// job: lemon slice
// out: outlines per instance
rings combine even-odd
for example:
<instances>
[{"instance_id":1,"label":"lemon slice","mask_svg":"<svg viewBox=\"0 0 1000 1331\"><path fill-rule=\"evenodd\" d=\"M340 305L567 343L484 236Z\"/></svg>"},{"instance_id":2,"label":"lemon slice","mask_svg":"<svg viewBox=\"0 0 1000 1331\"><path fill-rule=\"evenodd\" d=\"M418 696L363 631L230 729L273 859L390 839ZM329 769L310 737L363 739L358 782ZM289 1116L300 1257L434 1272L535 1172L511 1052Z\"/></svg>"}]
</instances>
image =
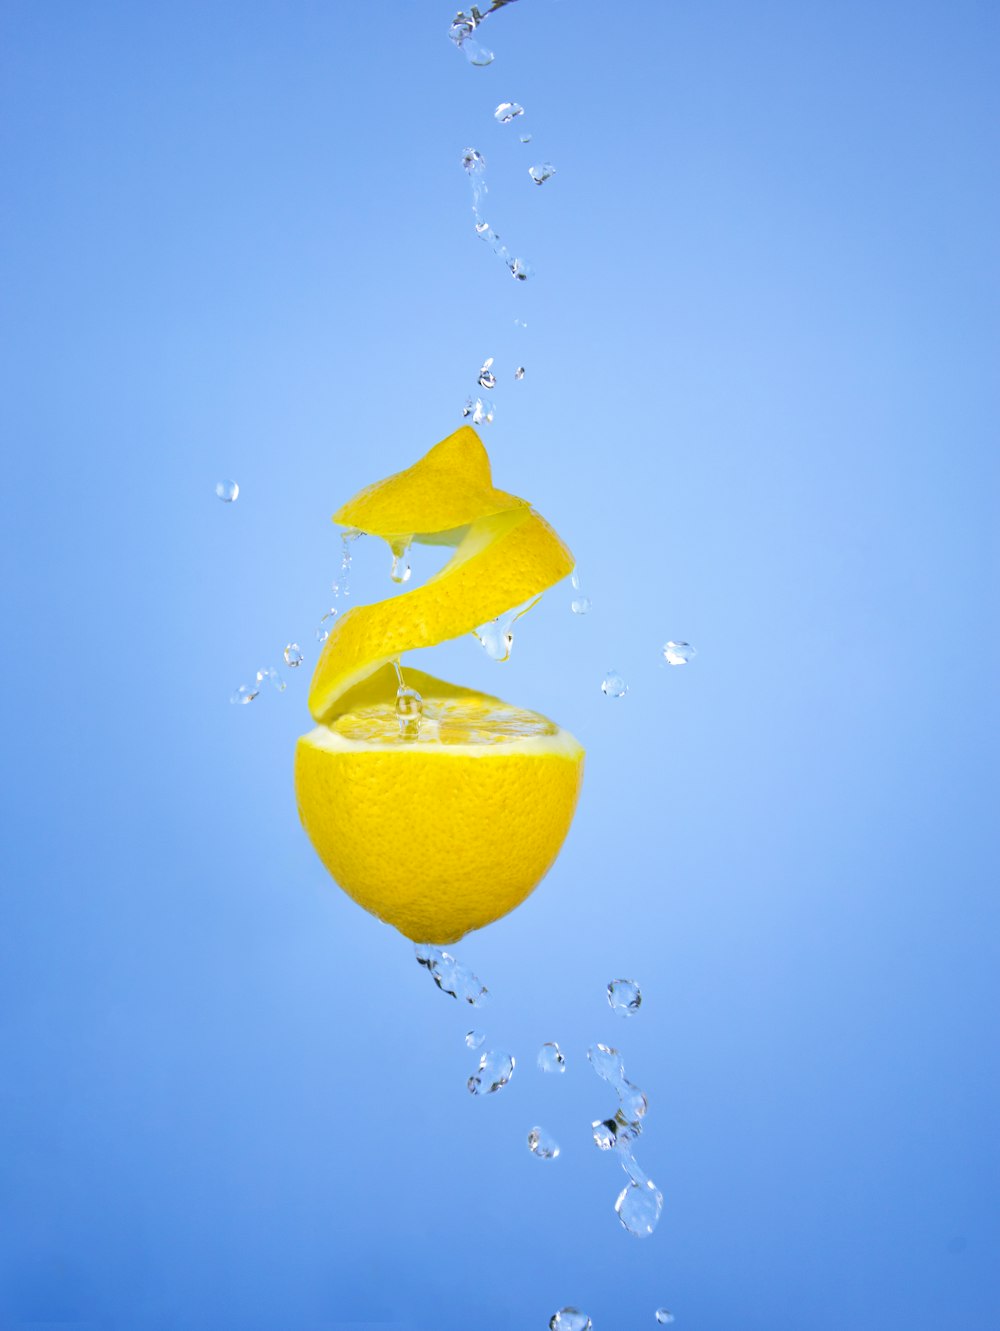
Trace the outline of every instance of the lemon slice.
<instances>
[{"instance_id":1,"label":"lemon slice","mask_svg":"<svg viewBox=\"0 0 1000 1331\"><path fill-rule=\"evenodd\" d=\"M573 557L552 529L526 502L493 487L487 452L472 428L462 427L407 470L369 487L337 512L336 522L385 538L396 549L412 540L456 546L450 562L422 587L373 605L354 607L337 622L326 643L312 681L308 703L318 726L298 742L295 786L303 825L332 877L358 903L417 942L449 943L509 912L530 893L554 862L572 821L583 773L584 751L574 737L547 719L487 695L439 680L406 666L406 684L423 698L419 729L402 734L396 710L396 674L392 665L405 652L460 636L544 591L573 569Z\"/></svg>"}]
</instances>

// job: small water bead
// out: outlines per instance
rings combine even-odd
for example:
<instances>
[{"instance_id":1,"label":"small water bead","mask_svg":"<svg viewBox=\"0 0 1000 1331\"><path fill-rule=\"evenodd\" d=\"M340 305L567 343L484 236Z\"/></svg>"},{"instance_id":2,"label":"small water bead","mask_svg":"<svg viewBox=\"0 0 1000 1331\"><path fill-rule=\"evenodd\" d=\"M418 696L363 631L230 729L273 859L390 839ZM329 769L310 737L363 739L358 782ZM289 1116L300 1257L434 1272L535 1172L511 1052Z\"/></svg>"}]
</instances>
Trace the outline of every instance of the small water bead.
<instances>
[{"instance_id":1,"label":"small water bead","mask_svg":"<svg viewBox=\"0 0 1000 1331\"><path fill-rule=\"evenodd\" d=\"M450 25L448 33L449 37L456 45L461 46L464 42L475 30L477 23L475 19L466 16L460 11Z\"/></svg>"},{"instance_id":2,"label":"small water bead","mask_svg":"<svg viewBox=\"0 0 1000 1331\"><path fill-rule=\"evenodd\" d=\"M659 1222L663 1205L663 1196L651 1181L644 1183L630 1182L622 1191L615 1203L615 1210L623 1227L632 1235L639 1238L651 1235Z\"/></svg>"},{"instance_id":3,"label":"small water bead","mask_svg":"<svg viewBox=\"0 0 1000 1331\"><path fill-rule=\"evenodd\" d=\"M479 372L478 378L478 382L480 386L488 390L493 390L496 386L496 376L492 369L494 361L494 357L489 357L484 362Z\"/></svg>"},{"instance_id":4,"label":"small water bead","mask_svg":"<svg viewBox=\"0 0 1000 1331\"><path fill-rule=\"evenodd\" d=\"M401 686L397 691L395 707L398 719L401 736L405 738L417 738L419 734L423 708L423 700L419 692L411 688Z\"/></svg>"},{"instance_id":5,"label":"small water bead","mask_svg":"<svg viewBox=\"0 0 1000 1331\"><path fill-rule=\"evenodd\" d=\"M484 1033L477 1030L470 1030L465 1037L465 1043L467 1047L473 1050L479 1049L483 1044L486 1037Z\"/></svg>"},{"instance_id":6,"label":"small water bead","mask_svg":"<svg viewBox=\"0 0 1000 1331\"><path fill-rule=\"evenodd\" d=\"M658 1324L663 1325L674 1323L675 1319L673 1314L665 1308L658 1308L655 1313L655 1319Z\"/></svg>"},{"instance_id":7,"label":"small water bead","mask_svg":"<svg viewBox=\"0 0 1000 1331\"><path fill-rule=\"evenodd\" d=\"M557 1042L547 1042L542 1045L537 1057L537 1066L542 1072L560 1074L565 1072L566 1066L566 1060Z\"/></svg>"},{"instance_id":8,"label":"small water bead","mask_svg":"<svg viewBox=\"0 0 1000 1331\"><path fill-rule=\"evenodd\" d=\"M275 667L263 667L256 672L256 678L258 685L266 681L270 683L275 690L280 693L285 691L287 685Z\"/></svg>"},{"instance_id":9,"label":"small water bead","mask_svg":"<svg viewBox=\"0 0 1000 1331\"><path fill-rule=\"evenodd\" d=\"M602 681L601 690L606 696L618 698L624 697L628 691L628 685L621 675L610 669Z\"/></svg>"},{"instance_id":10,"label":"small water bead","mask_svg":"<svg viewBox=\"0 0 1000 1331\"><path fill-rule=\"evenodd\" d=\"M485 170L487 164L484 155L475 148L466 148L463 153L462 160L463 168L471 175L481 175Z\"/></svg>"},{"instance_id":11,"label":"small water bead","mask_svg":"<svg viewBox=\"0 0 1000 1331\"><path fill-rule=\"evenodd\" d=\"M534 269L527 261L519 257L515 257L509 265L510 270L515 279L522 281L526 280L530 277L534 276Z\"/></svg>"},{"instance_id":12,"label":"small water bead","mask_svg":"<svg viewBox=\"0 0 1000 1331\"><path fill-rule=\"evenodd\" d=\"M241 685L231 694L230 699L231 704L244 705L251 703L258 696L259 688L257 685Z\"/></svg>"},{"instance_id":13,"label":"small water bead","mask_svg":"<svg viewBox=\"0 0 1000 1331\"><path fill-rule=\"evenodd\" d=\"M224 503L232 503L237 500L239 493L239 486L237 482L233 480L221 480L216 483L214 488L216 496Z\"/></svg>"},{"instance_id":14,"label":"small water bead","mask_svg":"<svg viewBox=\"0 0 1000 1331\"><path fill-rule=\"evenodd\" d=\"M591 1331L592 1322L589 1316L574 1306L567 1306L557 1311L551 1318L549 1324L550 1331Z\"/></svg>"},{"instance_id":15,"label":"small water bead","mask_svg":"<svg viewBox=\"0 0 1000 1331\"><path fill-rule=\"evenodd\" d=\"M598 1043L587 1049L587 1057L599 1077L610 1084L617 1090L624 1082L624 1067L618 1049Z\"/></svg>"},{"instance_id":16,"label":"small water bead","mask_svg":"<svg viewBox=\"0 0 1000 1331\"><path fill-rule=\"evenodd\" d=\"M571 601L571 609L574 614L581 615L588 614L593 604L588 596L583 595L575 598Z\"/></svg>"},{"instance_id":17,"label":"small water bead","mask_svg":"<svg viewBox=\"0 0 1000 1331\"><path fill-rule=\"evenodd\" d=\"M499 124L508 124L516 118L524 113L524 108L519 104L515 102L503 102L495 108L494 117Z\"/></svg>"},{"instance_id":18,"label":"small water bead","mask_svg":"<svg viewBox=\"0 0 1000 1331\"><path fill-rule=\"evenodd\" d=\"M513 322L516 328L525 329L528 327L528 322L524 320L519 318L514 318Z\"/></svg>"},{"instance_id":19,"label":"small water bead","mask_svg":"<svg viewBox=\"0 0 1000 1331\"><path fill-rule=\"evenodd\" d=\"M474 630L474 634L489 657L499 663L504 663L509 659L514 642L513 625L536 604L540 598L536 596L526 603L499 616Z\"/></svg>"},{"instance_id":20,"label":"small water bead","mask_svg":"<svg viewBox=\"0 0 1000 1331\"><path fill-rule=\"evenodd\" d=\"M473 425L491 424L494 418L495 408L492 400L484 398L470 398L466 400L462 413L464 418L471 418Z\"/></svg>"},{"instance_id":21,"label":"small water bead","mask_svg":"<svg viewBox=\"0 0 1000 1331\"><path fill-rule=\"evenodd\" d=\"M556 172L556 168L550 163L547 162L535 164L528 169L528 173L536 185L541 185L551 178Z\"/></svg>"},{"instance_id":22,"label":"small water bead","mask_svg":"<svg viewBox=\"0 0 1000 1331\"><path fill-rule=\"evenodd\" d=\"M410 579L412 572L409 556L409 542L391 544L392 560L390 571L391 580L398 585L404 584Z\"/></svg>"},{"instance_id":23,"label":"small water bead","mask_svg":"<svg viewBox=\"0 0 1000 1331\"><path fill-rule=\"evenodd\" d=\"M525 373L525 366L519 366L515 369L514 378L517 381L523 380Z\"/></svg>"},{"instance_id":24,"label":"small water bead","mask_svg":"<svg viewBox=\"0 0 1000 1331\"><path fill-rule=\"evenodd\" d=\"M286 665L292 668L296 668L302 664L304 657L302 651L297 643L288 643L284 650L283 655Z\"/></svg>"},{"instance_id":25,"label":"small water bead","mask_svg":"<svg viewBox=\"0 0 1000 1331\"><path fill-rule=\"evenodd\" d=\"M553 1137L541 1127L537 1126L528 1131L527 1142L530 1151L538 1158L548 1160L557 1158L560 1154L560 1147Z\"/></svg>"},{"instance_id":26,"label":"small water bead","mask_svg":"<svg viewBox=\"0 0 1000 1331\"><path fill-rule=\"evenodd\" d=\"M663 645L662 654L666 663L672 666L681 666L690 662L697 653L696 649L686 642L672 640Z\"/></svg>"},{"instance_id":27,"label":"small water bead","mask_svg":"<svg viewBox=\"0 0 1000 1331\"><path fill-rule=\"evenodd\" d=\"M627 979L617 979L610 982L607 987L609 1005L616 1014L621 1017L629 1017L638 1012L642 1002L641 992L639 986L635 981Z\"/></svg>"},{"instance_id":28,"label":"small water bead","mask_svg":"<svg viewBox=\"0 0 1000 1331\"><path fill-rule=\"evenodd\" d=\"M619 1125L615 1119L602 1120L592 1122L593 1140L600 1150L606 1151L615 1147L617 1143Z\"/></svg>"},{"instance_id":29,"label":"small water bead","mask_svg":"<svg viewBox=\"0 0 1000 1331\"><path fill-rule=\"evenodd\" d=\"M489 992L471 970L446 951L429 944L415 944L416 960L429 971L437 987L448 995L478 1008L488 1000Z\"/></svg>"},{"instance_id":30,"label":"small water bead","mask_svg":"<svg viewBox=\"0 0 1000 1331\"><path fill-rule=\"evenodd\" d=\"M620 1107L618 1114L619 1120L631 1126L639 1125L641 1119L645 1117L648 1110L648 1100L644 1092L626 1079L623 1079L619 1087Z\"/></svg>"},{"instance_id":31,"label":"small water bead","mask_svg":"<svg viewBox=\"0 0 1000 1331\"><path fill-rule=\"evenodd\" d=\"M522 132L519 137L522 144L529 144L532 140L532 136L531 132Z\"/></svg>"},{"instance_id":32,"label":"small water bead","mask_svg":"<svg viewBox=\"0 0 1000 1331\"><path fill-rule=\"evenodd\" d=\"M329 636L333 626L333 621L339 613L335 607L331 607L322 617L319 625L316 630L316 636L317 642L321 644L325 642Z\"/></svg>"},{"instance_id":33,"label":"small water bead","mask_svg":"<svg viewBox=\"0 0 1000 1331\"><path fill-rule=\"evenodd\" d=\"M497 1092L509 1082L515 1070L515 1058L503 1050L489 1050L482 1054L477 1071L468 1079L467 1088L472 1095L483 1095Z\"/></svg>"}]
</instances>

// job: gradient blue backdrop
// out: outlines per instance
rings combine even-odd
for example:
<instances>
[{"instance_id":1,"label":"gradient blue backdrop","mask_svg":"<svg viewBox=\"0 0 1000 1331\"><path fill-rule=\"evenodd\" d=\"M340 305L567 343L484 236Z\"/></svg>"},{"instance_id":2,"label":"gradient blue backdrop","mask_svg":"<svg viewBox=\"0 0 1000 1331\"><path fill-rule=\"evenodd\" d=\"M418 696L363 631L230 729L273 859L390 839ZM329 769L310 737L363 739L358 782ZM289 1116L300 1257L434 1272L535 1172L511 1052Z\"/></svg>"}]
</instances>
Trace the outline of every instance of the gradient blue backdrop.
<instances>
[{"instance_id":1,"label":"gradient blue backdrop","mask_svg":"<svg viewBox=\"0 0 1000 1331\"><path fill-rule=\"evenodd\" d=\"M4 788L0 955L0 1325L114 1328L541 1328L561 1303L579 1303L600 1331L649 1326L660 1303L689 1331L996 1330L998 1305L995 816L996 626L988 511L995 487L997 7L988 3L622 5L526 0L491 17L482 35L497 61L473 70L446 40L447 4L3 2ZM575 549L594 612L578 619L562 586L524 626L509 667L494 667L469 640L436 652L440 671L556 716L589 748L583 803L560 863L523 909L457 949L495 993L479 1023L521 1060L505 1092L480 1103L467 1096L469 1012L436 991L404 942L333 888L298 827L289 775L310 667L248 709L229 706L229 692L296 637L309 652L339 554L329 515L340 501L450 432L485 355L502 376L489 443L499 484L530 497ZM645 1243L626 1237L610 1209L622 1172L589 1144L589 1121L611 1108L582 1054L593 1039L615 1040L652 1103L641 1158L667 1196L661 1228ZM489 219L538 269L533 283L515 284L474 235L459 154L473 144L489 158ZM618 973L643 983L642 1016L616 1023L602 989ZM552 1085L532 1065L542 1039L562 1042L570 1071ZM388 591L384 554L359 550L358 594ZM547 1168L523 1144L536 1121L562 1140L563 1157ZM690 669L658 668L660 643L681 636L700 648ZM491 110L512 97L528 108L523 123L499 128ZM612 664L632 685L620 703L598 692ZM536 190L525 168L546 157L558 175ZM213 497L224 475L243 487L234 507Z\"/></svg>"}]
</instances>

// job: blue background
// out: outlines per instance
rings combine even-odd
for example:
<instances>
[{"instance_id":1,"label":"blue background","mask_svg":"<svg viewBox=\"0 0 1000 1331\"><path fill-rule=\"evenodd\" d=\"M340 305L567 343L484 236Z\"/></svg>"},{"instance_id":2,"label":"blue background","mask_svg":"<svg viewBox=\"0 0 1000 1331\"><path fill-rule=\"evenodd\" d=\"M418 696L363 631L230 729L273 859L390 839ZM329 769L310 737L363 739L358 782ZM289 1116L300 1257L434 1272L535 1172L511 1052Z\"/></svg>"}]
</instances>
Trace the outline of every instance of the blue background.
<instances>
[{"instance_id":1,"label":"blue background","mask_svg":"<svg viewBox=\"0 0 1000 1331\"><path fill-rule=\"evenodd\" d=\"M435 4L5 2L2 26L5 775L0 956L0 1324L127 1328L544 1327L554 1308L576 1302L604 1329L649 1326L662 1303L690 1330L996 1328L997 1188L995 745L996 620L988 516L995 480L997 8L987 3L703 4L641 7L526 0L491 17L480 35L498 58L474 70L445 37L450 11ZM469 638L419 662L554 716L588 746L587 784L558 866L521 910L455 949L494 991L482 1016L437 992L403 940L333 888L297 825L289 765L340 547L328 515L360 486L406 464L452 429L486 355L500 372L496 422L484 431L500 485L530 498L574 548L593 612L574 617L563 585L522 626L510 665L495 667ZM652 1103L639 1157L667 1196L659 1231L642 1243L626 1236L610 1208L625 1176L589 1143L589 1122L613 1107L582 1055L593 1039L613 1040ZM538 272L519 285L475 237L460 154L469 145L488 156L488 218ZM481 1102L465 1093L472 1023L519 1057L511 1086ZM309 657L284 694L231 708L228 693L296 638ZM646 1002L629 1024L613 1017L602 990L618 974L639 979ZM387 594L387 554L361 544L354 590L361 599ZM534 1122L557 1135L563 1156L541 1165L523 1144ZM558 1081L535 1071L535 1050L557 1038L570 1064ZM700 656L685 670L657 664L666 638L690 639ZM632 686L621 702L598 690L612 664ZM491 110L511 98L528 114L501 128ZM536 189L525 168L548 158L558 174ZM226 475L242 486L232 507L212 493Z\"/></svg>"}]
</instances>

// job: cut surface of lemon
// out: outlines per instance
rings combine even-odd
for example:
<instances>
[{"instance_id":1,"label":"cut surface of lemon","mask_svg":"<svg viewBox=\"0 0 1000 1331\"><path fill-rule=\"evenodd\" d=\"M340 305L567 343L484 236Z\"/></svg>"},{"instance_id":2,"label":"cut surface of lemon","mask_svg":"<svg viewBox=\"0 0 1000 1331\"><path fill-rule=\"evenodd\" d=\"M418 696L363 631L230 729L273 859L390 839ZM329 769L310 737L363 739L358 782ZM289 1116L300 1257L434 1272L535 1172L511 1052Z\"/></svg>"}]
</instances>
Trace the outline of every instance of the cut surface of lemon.
<instances>
[{"instance_id":1,"label":"cut surface of lemon","mask_svg":"<svg viewBox=\"0 0 1000 1331\"><path fill-rule=\"evenodd\" d=\"M473 430L464 426L407 470L369 487L334 515L340 524L384 538L396 549L412 540L455 546L451 560L422 587L372 605L354 607L335 623L310 684L309 705L318 726L297 742L295 780L301 820L323 863L345 893L416 942L447 943L508 913L529 894L552 865L569 830L582 780L584 751L574 737L546 718L479 692L444 682L404 664L405 685L421 697L419 723L401 724L397 709L397 665L403 653L463 635L545 590L573 570L573 557L547 523L526 502L493 487L487 452Z\"/></svg>"}]
</instances>

